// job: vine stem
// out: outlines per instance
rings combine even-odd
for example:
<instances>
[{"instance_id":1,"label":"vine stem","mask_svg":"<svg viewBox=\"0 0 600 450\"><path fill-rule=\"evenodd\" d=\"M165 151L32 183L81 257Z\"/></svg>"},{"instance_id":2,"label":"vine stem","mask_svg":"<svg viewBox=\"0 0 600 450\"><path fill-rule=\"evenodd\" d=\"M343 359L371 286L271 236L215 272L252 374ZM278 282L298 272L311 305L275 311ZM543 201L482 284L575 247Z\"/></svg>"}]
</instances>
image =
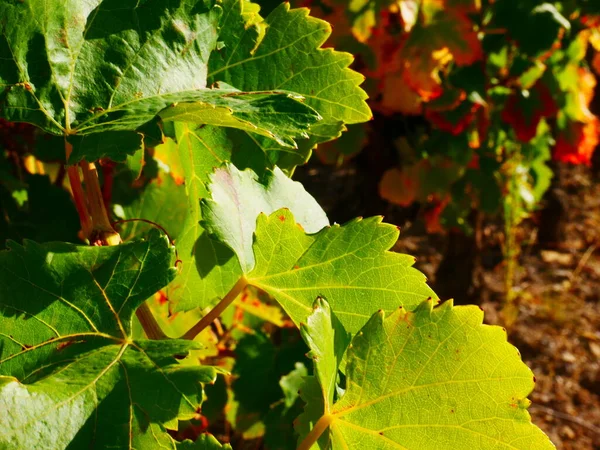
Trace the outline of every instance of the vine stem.
<instances>
[{"instance_id":1,"label":"vine stem","mask_svg":"<svg viewBox=\"0 0 600 450\"><path fill-rule=\"evenodd\" d=\"M117 245L121 243L120 235L114 230L107 213L103 193L100 187L96 164L83 161L78 165L69 165L66 170L70 183L75 205L79 216L83 234L86 238L90 238L95 232L99 232L102 244L111 245ZM145 301L136 309L136 315L149 339L158 340L167 338ZM65 138L65 152L67 162L72 152L72 146ZM84 192L80 177L79 168L81 168L86 186L86 191Z\"/></svg>"},{"instance_id":2,"label":"vine stem","mask_svg":"<svg viewBox=\"0 0 600 450\"><path fill-rule=\"evenodd\" d=\"M145 302L140 305L136 311L136 315L141 324L144 331L149 339L154 340L160 340L168 338L159 325L146 302Z\"/></svg>"},{"instance_id":3,"label":"vine stem","mask_svg":"<svg viewBox=\"0 0 600 450\"><path fill-rule=\"evenodd\" d=\"M118 245L121 241L120 235L114 229L111 224L106 210L102 193L99 183L98 173L95 164L82 161L80 165L82 169L84 180L86 184L86 191L88 199L88 203L93 225L93 230L99 232L100 236L100 241L109 245Z\"/></svg>"},{"instance_id":4,"label":"vine stem","mask_svg":"<svg viewBox=\"0 0 600 450\"><path fill-rule=\"evenodd\" d=\"M86 239L90 236L93 226L91 217L87 205L85 196L81 182L79 172L77 166L67 166L67 173L76 209L78 213L83 233ZM66 160L68 160L72 152L72 146L65 138L65 148Z\"/></svg>"},{"instance_id":5,"label":"vine stem","mask_svg":"<svg viewBox=\"0 0 600 450\"><path fill-rule=\"evenodd\" d=\"M210 325L213 321L219 317L222 313L237 297L248 284L247 280L243 275L220 302L206 315L180 338L182 339L193 340L200 332Z\"/></svg>"},{"instance_id":6,"label":"vine stem","mask_svg":"<svg viewBox=\"0 0 600 450\"><path fill-rule=\"evenodd\" d=\"M309 450L317 441L323 433L330 425L335 419L335 416L330 414L325 414L318 420L313 428L300 444L296 450Z\"/></svg>"}]
</instances>

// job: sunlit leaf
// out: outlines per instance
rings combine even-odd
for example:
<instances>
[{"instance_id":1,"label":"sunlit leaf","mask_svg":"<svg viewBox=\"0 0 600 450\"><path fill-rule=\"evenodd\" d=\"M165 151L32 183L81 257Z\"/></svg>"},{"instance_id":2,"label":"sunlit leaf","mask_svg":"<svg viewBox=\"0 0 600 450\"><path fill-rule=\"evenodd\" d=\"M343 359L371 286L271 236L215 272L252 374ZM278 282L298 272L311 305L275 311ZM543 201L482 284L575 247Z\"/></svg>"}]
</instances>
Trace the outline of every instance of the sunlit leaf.
<instances>
[{"instance_id":1,"label":"sunlit leaf","mask_svg":"<svg viewBox=\"0 0 600 450\"><path fill-rule=\"evenodd\" d=\"M453 307L451 301L435 308L430 300L411 313L402 308L387 316L382 312L376 313L354 338L347 352L345 395L319 419L330 426L325 432L332 443L332 448L362 449L367 448L422 448L426 449L485 448L550 449L555 448L542 431L532 424L527 409L530 403L526 396L533 390L534 376L521 361L517 350L506 342L506 334L501 328L482 325L483 313L475 306ZM325 336L315 329L313 339L323 339L320 345L333 345L333 336Z\"/></svg>"}]
</instances>

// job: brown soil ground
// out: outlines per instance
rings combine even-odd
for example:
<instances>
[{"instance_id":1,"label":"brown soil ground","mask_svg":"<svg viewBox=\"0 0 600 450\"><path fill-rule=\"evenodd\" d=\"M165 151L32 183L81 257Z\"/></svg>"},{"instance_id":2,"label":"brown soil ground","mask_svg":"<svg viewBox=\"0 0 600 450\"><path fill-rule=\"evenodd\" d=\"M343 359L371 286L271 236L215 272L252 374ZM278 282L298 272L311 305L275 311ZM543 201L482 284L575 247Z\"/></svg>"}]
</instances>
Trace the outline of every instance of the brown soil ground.
<instances>
[{"instance_id":1,"label":"brown soil ground","mask_svg":"<svg viewBox=\"0 0 600 450\"><path fill-rule=\"evenodd\" d=\"M426 274L437 292L449 292L452 287L461 292L476 289L470 301L479 304L486 313L485 323L504 326L508 329L508 340L518 347L524 360L533 371L537 380L536 388L530 396L532 420L548 434L558 449L600 449L600 247L600 183L585 167L561 167L558 190L562 199L562 211L548 214L538 213L520 227L518 234L521 244L520 267L514 287L516 320L509 327L502 309L506 299L504 280L505 267L501 252L502 232L498 222L483 224L473 277L461 269L448 279L475 281L469 286L443 286L436 273L448 245L448 238L440 235L427 235L416 214L417 208L402 209L385 203L376 195L378 171L369 170L369 164L359 158L337 169L312 163L300 170L296 176L327 210L331 220L341 223L357 215L384 214L386 222L401 226L403 232L395 249L418 257L417 267ZM544 230L551 228L559 237L558 241L539 245L537 221ZM452 261L455 267L469 267L471 256L466 252Z\"/></svg>"}]
</instances>

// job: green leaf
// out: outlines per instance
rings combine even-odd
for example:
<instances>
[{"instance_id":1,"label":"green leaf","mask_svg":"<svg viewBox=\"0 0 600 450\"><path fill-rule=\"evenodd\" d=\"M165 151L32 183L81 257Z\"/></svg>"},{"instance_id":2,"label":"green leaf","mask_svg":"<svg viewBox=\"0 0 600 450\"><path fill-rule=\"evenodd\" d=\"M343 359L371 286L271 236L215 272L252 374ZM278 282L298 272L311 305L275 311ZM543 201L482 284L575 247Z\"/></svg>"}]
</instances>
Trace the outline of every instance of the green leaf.
<instances>
[{"instance_id":1,"label":"green leaf","mask_svg":"<svg viewBox=\"0 0 600 450\"><path fill-rule=\"evenodd\" d=\"M177 443L177 450L231 450L231 446L228 444L223 445L218 442L213 436L207 433L203 433L193 442L189 440Z\"/></svg>"},{"instance_id":2,"label":"green leaf","mask_svg":"<svg viewBox=\"0 0 600 450\"><path fill-rule=\"evenodd\" d=\"M316 376L305 377L305 381L300 390L300 395L305 404L303 412L298 416L294 422L294 427L299 437L299 444L305 438L314 427L318 421L323 416L325 409L323 391L319 382ZM330 449L330 433L322 433L317 442L318 448L323 450Z\"/></svg>"},{"instance_id":3,"label":"green leaf","mask_svg":"<svg viewBox=\"0 0 600 450\"><path fill-rule=\"evenodd\" d=\"M307 348L295 329L283 331L282 342L281 346L276 346L270 337L261 332L246 336L240 340L235 350L236 358L233 373L239 377L232 383L236 399L247 413L258 413L257 419L262 419L269 411L274 403L290 396L279 383L282 376L291 372L299 361L303 360Z\"/></svg>"},{"instance_id":4,"label":"green leaf","mask_svg":"<svg viewBox=\"0 0 600 450\"><path fill-rule=\"evenodd\" d=\"M160 152L178 154L184 173L189 212L183 226L177 246L182 264L180 273L168 289L168 296L177 310L190 309L197 306L207 306L215 299L223 297L235 283L241 274L240 261L247 267L253 265L252 239L257 217L260 212L270 213L279 208L286 206L302 217L303 225L314 232L328 224L325 214L312 197L304 191L301 185L290 180L277 168L272 171L264 170L264 154L248 155L240 151L230 154L231 133L214 127L195 128L185 124L176 124L176 141L167 142ZM256 166L263 169L260 177L248 170L240 172L233 164L227 163L212 175L214 192L218 192L219 202L207 201L204 206L212 220L233 225L228 229L221 230L210 226L206 231L200 224L202 217L199 200L209 196L206 186L210 181L209 175L214 167L220 166L230 159L239 167ZM232 250L233 246L244 253L244 259L238 260ZM222 236L223 242L211 237L209 232Z\"/></svg>"},{"instance_id":5,"label":"green leaf","mask_svg":"<svg viewBox=\"0 0 600 450\"><path fill-rule=\"evenodd\" d=\"M166 3L160 0L138 1L126 0L117 4L112 0L92 0L88 2L34 0L27 3L2 2L0 9L3 22L0 37L0 57L4 61L0 70L0 114L11 121L32 123L51 133L71 136L75 150L70 160L71 164L83 158L90 160L106 157L122 160L141 146L142 135L132 131L150 121L160 112L163 118L239 128L273 138L281 145L295 147L294 137L306 137L306 129L320 118L311 107L300 102L300 95L283 91L242 92L224 83L207 88L207 73L210 54L217 47L217 28L222 9L209 0ZM93 142L79 142L88 135Z\"/></svg>"},{"instance_id":6,"label":"green leaf","mask_svg":"<svg viewBox=\"0 0 600 450\"><path fill-rule=\"evenodd\" d=\"M227 244L241 264L241 270L228 280L228 287L223 296L243 274L249 284L265 291L277 300L296 324L306 321L311 312L314 299L320 296L328 298L339 319L349 332L357 332L373 313L364 306L376 304L389 312L401 305L410 310L428 298L437 298L425 282L425 277L412 266L415 258L387 251L396 243L399 233L397 227L381 223L381 218L359 219L342 226L322 227L327 223L317 204L304 193L300 185L289 180L276 171L260 180L250 170L240 172L229 164L215 172L208 187L212 196L202 201L202 224L221 244ZM295 213L301 218L298 222L294 219Z\"/></svg>"},{"instance_id":7,"label":"green leaf","mask_svg":"<svg viewBox=\"0 0 600 450\"><path fill-rule=\"evenodd\" d=\"M279 384L285 396L285 404L286 408L291 408L299 397L299 388L304 384L304 379L308 374L306 367L303 363L297 362L294 369L288 374L280 378Z\"/></svg>"},{"instance_id":8,"label":"green leaf","mask_svg":"<svg viewBox=\"0 0 600 450\"><path fill-rule=\"evenodd\" d=\"M543 432L531 423L527 408L530 403L526 397L534 387L534 376L520 359L518 351L506 341L506 334L501 328L482 325L483 313L475 306L453 307L451 300L435 309L433 301L427 301L411 313L401 308L386 318L383 312L377 312L354 338L347 354L347 392L324 419L328 423L334 448L360 449L391 448L453 449L462 448L549 449L555 448Z\"/></svg>"},{"instance_id":9,"label":"green leaf","mask_svg":"<svg viewBox=\"0 0 600 450\"><path fill-rule=\"evenodd\" d=\"M212 53L209 63L209 83L223 81L245 91L284 90L298 94L305 98L306 104L316 110L323 119L308 129L309 139L297 139L298 150L290 151L271 140L249 133L244 137L232 130L237 135L231 140L254 152L259 151L268 155L269 167L276 165L285 170L292 170L295 166L305 163L316 145L339 137L344 129L344 124L364 122L373 117L365 102L366 94L359 86L365 78L348 68L354 58L349 54L320 48L332 32L330 25L323 21L308 16L308 9L290 9L289 4L285 3L271 11L265 20L259 15L257 5L248 1L227 0L222 3L224 12L221 18L219 40L223 47Z\"/></svg>"},{"instance_id":10,"label":"green leaf","mask_svg":"<svg viewBox=\"0 0 600 450\"><path fill-rule=\"evenodd\" d=\"M397 227L381 223L381 217L354 220L342 226L336 225L326 228L315 234L307 234L298 226L290 210L279 210L268 216L261 214L258 218L253 246L256 262L254 269L245 276L248 282L268 293L278 301L297 325L306 321L312 312L314 299L320 296L327 298L345 329L352 333L358 331L372 315L373 304L389 312L401 305L410 310L428 298L437 298L435 294L426 284L424 275L412 267L415 260L411 256L390 252L390 248L396 243L399 233Z\"/></svg>"},{"instance_id":11,"label":"green leaf","mask_svg":"<svg viewBox=\"0 0 600 450\"><path fill-rule=\"evenodd\" d=\"M165 429L176 429L178 420L193 418L202 400L202 383L213 381L216 375L214 368L182 366L173 356L183 357L197 346L193 342L177 340L163 341L133 340L131 336L132 315L141 303L173 278L175 270L172 266L173 251L165 237L153 232L147 240L113 247L83 247L59 243L37 244L28 240L23 247L11 242L8 251L0 252L0 408L0 444L3 449L46 448L88 448L91 444L99 448L153 448L160 445L174 447L174 442Z\"/></svg>"},{"instance_id":12,"label":"green leaf","mask_svg":"<svg viewBox=\"0 0 600 450\"><path fill-rule=\"evenodd\" d=\"M330 411L333 404L339 367L351 338L337 318L331 311L328 302L319 297L315 302L313 312L308 318L307 322L300 327L301 333L305 341L311 350L307 356L313 359L316 376L322 389L325 411Z\"/></svg>"},{"instance_id":13,"label":"green leaf","mask_svg":"<svg viewBox=\"0 0 600 450\"><path fill-rule=\"evenodd\" d=\"M236 128L266 136L274 140L282 146L296 148L296 144L292 137L308 137L306 131L310 125L321 119L319 115L311 108L302 103L303 97L290 93L273 91L261 92L242 92L220 83L223 89L199 92L199 100L194 103L176 104L162 111L159 115L164 120L201 124L210 124L215 126Z\"/></svg>"},{"instance_id":14,"label":"green leaf","mask_svg":"<svg viewBox=\"0 0 600 450\"><path fill-rule=\"evenodd\" d=\"M559 36L562 28L568 32L571 28L571 24L557 9L553 4L547 2L539 4L536 0L525 2L502 2L494 5L495 13L494 17L495 25L507 28L511 38L517 41L520 52L530 56L538 56L550 49Z\"/></svg>"},{"instance_id":15,"label":"green leaf","mask_svg":"<svg viewBox=\"0 0 600 450\"><path fill-rule=\"evenodd\" d=\"M167 288L167 295L175 310L188 310L199 306L204 307L209 305L213 300L223 297L235 283L241 273L239 262L230 248L211 238L200 225L201 215L199 200L209 195L205 183L208 182L208 174L231 157L227 135L224 130L214 127L195 127L185 124L178 124L175 128L176 140L169 140L156 150L177 160L174 165L180 165L185 182L188 213L184 221L177 245L181 265L181 269L177 277Z\"/></svg>"},{"instance_id":16,"label":"green leaf","mask_svg":"<svg viewBox=\"0 0 600 450\"><path fill-rule=\"evenodd\" d=\"M281 208L289 208L298 218L298 223L309 233L315 233L330 224L325 213L312 196L305 191L303 185L289 179L276 167L272 172L268 172L260 179L250 170L240 172L233 164L227 164L210 175L211 198L201 201L204 228L221 242L227 244L237 255L244 273L248 273L254 268L255 260L252 246L254 233L256 226L256 219L260 213L269 214Z\"/></svg>"},{"instance_id":17,"label":"green leaf","mask_svg":"<svg viewBox=\"0 0 600 450\"><path fill-rule=\"evenodd\" d=\"M364 122L370 119L371 113L365 102L366 94L357 86L363 81L364 77L348 68L354 58L349 54L320 48L331 33L331 26L326 22L308 16L308 9L291 9L287 2L274 9L264 21L257 13L243 15L249 8L254 11L254 6L250 1L223 0L223 13L220 24L221 30L218 39L225 45L222 49L213 53L210 58L208 78L209 82L223 81L244 91L283 90L297 93L306 98L306 103L317 111L323 118L323 124Z\"/></svg>"},{"instance_id":18,"label":"green leaf","mask_svg":"<svg viewBox=\"0 0 600 450\"><path fill-rule=\"evenodd\" d=\"M120 220L134 220L119 224L119 230L121 237L124 241L142 237L151 229L156 228L152 223L162 227L173 241L177 241L188 213L185 185L178 183L172 175L164 170L159 169L156 177L141 185L136 181L137 173L128 170L118 174L115 178L113 191L112 204L114 216Z\"/></svg>"},{"instance_id":19,"label":"green leaf","mask_svg":"<svg viewBox=\"0 0 600 450\"><path fill-rule=\"evenodd\" d=\"M0 173L0 224L0 248L4 248L7 238L19 241L26 239L33 239L41 241L59 240L73 242L79 242L78 234L79 228L78 217L69 193L60 187L52 184L48 176L24 174L24 184L19 186L10 186L2 179L4 174ZM5 161L0 161L1 165Z\"/></svg>"}]
</instances>

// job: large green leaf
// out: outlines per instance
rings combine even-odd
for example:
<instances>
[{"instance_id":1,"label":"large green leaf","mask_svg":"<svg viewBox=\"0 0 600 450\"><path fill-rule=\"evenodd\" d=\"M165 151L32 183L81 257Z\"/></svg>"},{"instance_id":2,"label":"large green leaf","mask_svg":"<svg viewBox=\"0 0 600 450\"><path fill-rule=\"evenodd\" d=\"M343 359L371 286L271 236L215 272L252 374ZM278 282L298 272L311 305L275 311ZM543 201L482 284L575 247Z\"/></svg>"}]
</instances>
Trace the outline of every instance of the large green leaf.
<instances>
[{"instance_id":1,"label":"large green leaf","mask_svg":"<svg viewBox=\"0 0 600 450\"><path fill-rule=\"evenodd\" d=\"M232 257L241 263L236 270L218 273L222 266L212 262L212 269L225 289L219 296L226 294L241 275L251 284L267 292L278 301L297 325L306 320L312 311L314 299L320 296L328 298L345 328L352 333L358 331L374 312L368 305L377 305L388 312L402 305L410 310L429 298L438 298L427 285L424 275L413 268L414 257L390 252L399 235L397 227L381 223L381 217L356 220L342 226L324 227L327 223L324 215L314 200L303 191L302 186L287 179L280 172L275 171L259 178L249 170L240 172L231 164L215 171L208 186L211 196L201 202L202 225L213 237L210 241L228 249ZM205 261L212 256L206 251Z\"/></svg>"},{"instance_id":2,"label":"large green leaf","mask_svg":"<svg viewBox=\"0 0 600 450\"><path fill-rule=\"evenodd\" d=\"M267 292L277 300L296 324L306 321L312 312L314 299L320 296L327 298L340 321L349 332L355 333L366 323L377 307L389 312L401 305L410 310L429 298L437 298L434 292L427 286L424 275L412 267L415 261L412 256L390 252L390 248L396 243L399 233L397 227L381 223L381 217L354 220L341 226L335 225L326 228L315 234L307 234L299 227L290 211L284 209L275 212L269 216L262 214L258 217L253 248L256 260L255 268L245 276L249 283Z\"/></svg>"},{"instance_id":3,"label":"large green leaf","mask_svg":"<svg viewBox=\"0 0 600 450\"><path fill-rule=\"evenodd\" d=\"M281 4L264 19L259 15L257 6L247 0L224 0L222 6L224 11L221 18L219 40L224 47L210 55L208 83L223 81L244 91L280 89L296 93L304 97L307 104L319 112L323 119L309 129L310 139L297 141L299 149L295 152L287 151L275 142L259 137L253 137L245 143L270 154L270 161L282 168L291 168L305 161L316 144L334 139L342 133L343 124L365 122L373 116L365 102L366 94L359 86L365 78L348 68L354 58L349 54L320 48L332 32L329 23L308 16L308 9L291 9L288 3Z\"/></svg>"},{"instance_id":4,"label":"large green leaf","mask_svg":"<svg viewBox=\"0 0 600 450\"><path fill-rule=\"evenodd\" d=\"M223 297L235 283L242 273L241 264L247 273L252 267L254 259L251 246L257 217L260 212L269 214L281 207L288 207L301 218L301 224L314 232L328 224L325 214L316 202L303 188L301 184L291 181L278 169L264 171L260 177L250 170L240 171L232 164L226 164L209 178L213 168L230 159L240 166L254 165L252 159L244 161L245 154L240 153L230 154L228 145L230 134L214 127L193 128L184 124L177 124L177 140L165 144L171 151L178 153L185 176L189 210L177 246L182 264L180 274L169 287L168 294L176 309L190 309L197 306L206 306L215 299ZM201 225L200 199L208 197L207 183L211 183L212 199L206 201L203 208L209 218L207 231ZM240 258L236 258L232 248L240 252ZM220 236L221 240L211 237L210 233ZM259 153L257 159L263 158Z\"/></svg>"},{"instance_id":5,"label":"large green leaf","mask_svg":"<svg viewBox=\"0 0 600 450\"><path fill-rule=\"evenodd\" d=\"M182 120L239 128L274 138L280 145L295 147L293 138L306 136L305 130L319 118L312 108L300 102L298 95L283 91L242 92L224 84L207 87L208 58L217 45L217 28L222 9L211 0L166 1L106 0L33 0L26 2L3 2L0 6L0 57L3 63L0 69L0 114L10 120L34 123L50 133L72 135L77 151L71 162L83 158L93 159L106 156L123 159L123 152L130 153L140 147L134 131L162 111L162 116L170 120ZM99 152L96 145L79 141L84 135L108 132L102 139L95 139L106 148ZM90 155L83 147L92 147Z\"/></svg>"},{"instance_id":6,"label":"large green leaf","mask_svg":"<svg viewBox=\"0 0 600 450\"><path fill-rule=\"evenodd\" d=\"M209 83L223 81L244 91L283 90L297 93L306 98L306 102L322 115L325 124L364 122L372 116L365 102L366 94L358 86L365 78L348 68L353 59L351 54L320 48L331 33L331 26L326 22L308 16L308 8L290 9L289 3L283 3L264 20L255 12L251 2L244 0L224 0L222 6L224 10L220 25L221 30L218 38L225 46L210 56L208 77ZM244 14L249 8L252 13Z\"/></svg>"},{"instance_id":7,"label":"large green leaf","mask_svg":"<svg viewBox=\"0 0 600 450\"><path fill-rule=\"evenodd\" d=\"M231 158L227 135L222 129L215 127L193 127L186 124L177 124L175 131L177 140L169 140L157 150L166 156L178 160L174 165L180 166L185 180L188 213L184 221L177 245L181 266L178 276L167 288L167 294L175 309L180 310L188 310L198 306L205 307L214 300L225 295L235 283L241 273L239 263L229 247L211 238L200 225L201 216L200 207L200 199L209 195L206 186L209 173L225 161Z\"/></svg>"},{"instance_id":8,"label":"large green leaf","mask_svg":"<svg viewBox=\"0 0 600 450\"><path fill-rule=\"evenodd\" d=\"M59 243L39 244L29 241L22 246L10 242L8 251L0 252L0 443L2 449L67 448L138 448L173 447L175 443L165 429L177 429L177 420L193 418L202 400L201 382L214 381L214 368L180 365L174 356L182 357L197 346L192 342L177 340L163 341L131 340L132 315L141 303L173 278L175 270L172 266L173 250L166 239L155 232L150 234L148 240L112 247L82 247Z\"/></svg>"},{"instance_id":9,"label":"large green leaf","mask_svg":"<svg viewBox=\"0 0 600 450\"><path fill-rule=\"evenodd\" d=\"M346 393L321 420L329 424L330 448L363 449L417 448L422 449L490 448L501 449L550 449L555 448L543 432L531 423L527 408L530 403L526 398L534 386L533 374L520 359L518 351L506 341L506 333L499 327L482 325L483 313L475 306L453 307L451 300L436 308L433 301L427 301L412 312L400 308L386 318L384 312L377 312L354 338L347 352ZM325 337L330 341L319 345L333 345L333 336L325 336L316 328L312 338Z\"/></svg>"}]
</instances>

